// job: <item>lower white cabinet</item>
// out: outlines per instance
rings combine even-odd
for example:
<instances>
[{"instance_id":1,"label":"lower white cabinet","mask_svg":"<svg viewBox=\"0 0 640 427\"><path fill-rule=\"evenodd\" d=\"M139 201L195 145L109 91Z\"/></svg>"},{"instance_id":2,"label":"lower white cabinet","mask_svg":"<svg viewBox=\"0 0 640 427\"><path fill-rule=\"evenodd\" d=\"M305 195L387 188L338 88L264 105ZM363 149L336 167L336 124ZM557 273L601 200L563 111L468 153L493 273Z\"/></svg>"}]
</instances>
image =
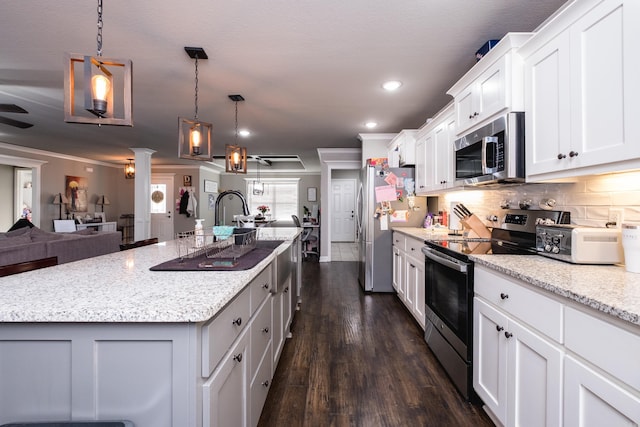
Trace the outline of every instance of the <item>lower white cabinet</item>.
<instances>
[{"instance_id":1,"label":"lower white cabinet","mask_svg":"<svg viewBox=\"0 0 640 427\"><path fill-rule=\"evenodd\" d=\"M507 315L501 312L479 298L474 298L474 335L476 339L474 343L474 388L485 404L500 422L506 426L556 426L561 424L562 353L558 347Z\"/></svg>"},{"instance_id":2,"label":"lower white cabinet","mask_svg":"<svg viewBox=\"0 0 640 427\"><path fill-rule=\"evenodd\" d=\"M238 426L248 426L248 380L249 344L247 329L243 332L233 346L220 363L212 376L203 384L203 425L207 427Z\"/></svg>"},{"instance_id":3,"label":"lower white cabinet","mask_svg":"<svg viewBox=\"0 0 640 427\"><path fill-rule=\"evenodd\" d=\"M613 320L568 301L551 296L525 283L476 264L475 268L474 329L474 389L489 411L499 423L505 426L636 426L640 424L640 371L638 361L640 350L640 328L621 326Z\"/></svg>"},{"instance_id":4,"label":"lower white cabinet","mask_svg":"<svg viewBox=\"0 0 640 427\"><path fill-rule=\"evenodd\" d=\"M425 324L425 277L424 256L421 251L424 242L420 240L409 237L395 230L393 236L393 285L397 292L398 296L421 326L424 330Z\"/></svg>"},{"instance_id":5,"label":"lower white cabinet","mask_svg":"<svg viewBox=\"0 0 640 427\"><path fill-rule=\"evenodd\" d=\"M571 356L566 356L565 361L564 426L569 427L578 426L582 427L619 426L635 426L640 425L640 396L623 389L620 385Z\"/></svg>"}]
</instances>

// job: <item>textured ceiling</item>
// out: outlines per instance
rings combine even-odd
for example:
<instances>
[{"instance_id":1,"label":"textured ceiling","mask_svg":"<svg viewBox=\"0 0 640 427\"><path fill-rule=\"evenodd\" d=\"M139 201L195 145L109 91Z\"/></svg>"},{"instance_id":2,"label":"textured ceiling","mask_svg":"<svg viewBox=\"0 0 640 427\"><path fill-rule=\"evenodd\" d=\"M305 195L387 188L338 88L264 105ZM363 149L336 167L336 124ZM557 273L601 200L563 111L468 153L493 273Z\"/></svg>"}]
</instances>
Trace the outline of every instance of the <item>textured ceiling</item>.
<instances>
[{"instance_id":1,"label":"textured ceiling","mask_svg":"<svg viewBox=\"0 0 640 427\"><path fill-rule=\"evenodd\" d=\"M499 39L507 32L532 31L566 1L562 0L241 0L104 0L103 56L133 60L134 127L93 126L63 122L63 57L65 52L93 55L96 51L97 1L83 0L3 0L0 15L0 104L18 104L30 114L0 113L0 115L33 123L35 127L22 129L0 124L0 142L52 151L120 164L133 155L129 147L146 147L157 151L151 159L154 164L184 164L177 159L178 116L194 117L194 61L187 56L183 46L201 46L210 58L199 63L199 119L213 124L214 155L222 155L225 143L234 143L234 103L228 99L228 94L242 94L247 100L239 105L239 125L253 131L251 138L242 141L251 155L298 154L308 171L319 171L317 148L358 147L358 133L377 132L386 133L419 127L451 99L444 92L474 64L474 53L487 39ZM380 88L383 81L394 78L405 83L398 91L389 94ZM380 125L372 132L363 127L367 120L376 120Z\"/></svg>"}]
</instances>

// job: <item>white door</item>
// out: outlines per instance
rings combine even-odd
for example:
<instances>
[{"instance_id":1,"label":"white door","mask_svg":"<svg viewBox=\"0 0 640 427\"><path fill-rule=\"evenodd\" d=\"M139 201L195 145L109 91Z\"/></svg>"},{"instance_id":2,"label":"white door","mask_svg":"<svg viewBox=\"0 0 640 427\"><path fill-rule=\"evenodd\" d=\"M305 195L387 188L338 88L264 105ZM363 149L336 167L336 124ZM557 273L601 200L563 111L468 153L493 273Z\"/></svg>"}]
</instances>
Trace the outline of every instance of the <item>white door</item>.
<instances>
[{"instance_id":1,"label":"white door","mask_svg":"<svg viewBox=\"0 0 640 427\"><path fill-rule=\"evenodd\" d=\"M173 212L174 208L172 198L174 191L173 175L167 176L153 174L150 192L150 200L151 206L150 210L151 218L151 237L157 237L159 242L174 240L174 233Z\"/></svg>"},{"instance_id":2,"label":"white door","mask_svg":"<svg viewBox=\"0 0 640 427\"><path fill-rule=\"evenodd\" d=\"M356 180L352 179L335 179L331 181L332 193L332 210L331 217L332 225L331 230L332 234L331 239L332 242L355 242L355 212Z\"/></svg>"}]
</instances>

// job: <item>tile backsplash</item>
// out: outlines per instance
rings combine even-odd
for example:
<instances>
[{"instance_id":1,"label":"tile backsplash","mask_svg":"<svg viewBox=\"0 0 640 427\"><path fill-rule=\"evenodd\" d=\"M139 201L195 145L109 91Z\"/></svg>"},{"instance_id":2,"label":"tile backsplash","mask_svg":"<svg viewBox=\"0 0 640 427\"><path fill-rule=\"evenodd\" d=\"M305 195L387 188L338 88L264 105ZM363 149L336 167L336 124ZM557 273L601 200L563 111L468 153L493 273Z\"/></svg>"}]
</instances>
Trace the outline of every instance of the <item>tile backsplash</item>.
<instances>
[{"instance_id":1,"label":"tile backsplash","mask_svg":"<svg viewBox=\"0 0 640 427\"><path fill-rule=\"evenodd\" d=\"M502 206L507 204L513 209L518 209L521 202L530 200L532 209L540 209L540 203L551 198L556 201L555 210L562 210L571 212L571 223L581 225L604 226L608 220L610 208L621 209L623 213L623 222L640 222L640 171L584 177L572 183L553 183L510 185L488 188L470 188L441 195L438 200L438 206L449 211L451 202L462 202L473 212L490 225L486 219L487 215L498 214Z\"/></svg>"}]
</instances>

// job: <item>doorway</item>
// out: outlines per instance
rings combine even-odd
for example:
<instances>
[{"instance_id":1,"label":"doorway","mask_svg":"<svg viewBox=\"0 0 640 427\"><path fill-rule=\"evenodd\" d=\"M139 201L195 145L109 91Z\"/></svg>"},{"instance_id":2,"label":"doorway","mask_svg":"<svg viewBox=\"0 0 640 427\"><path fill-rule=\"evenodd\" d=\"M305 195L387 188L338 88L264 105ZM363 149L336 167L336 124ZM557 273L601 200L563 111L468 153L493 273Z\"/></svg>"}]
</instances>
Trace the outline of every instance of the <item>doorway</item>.
<instances>
[{"instance_id":1,"label":"doorway","mask_svg":"<svg viewBox=\"0 0 640 427\"><path fill-rule=\"evenodd\" d=\"M355 242L355 194L357 181L354 179L331 179L331 186L332 209L331 216L331 242Z\"/></svg>"},{"instance_id":2,"label":"doorway","mask_svg":"<svg viewBox=\"0 0 640 427\"><path fill-rule=\"evenodd\" d=\"M174 193L174 178L173 174L166 175L162 174L153 174L150 190L150 195L151 237L157 237L159 242L169 241L174 239L174 230L172 196Z\"/></svg>"}]
</instances>

